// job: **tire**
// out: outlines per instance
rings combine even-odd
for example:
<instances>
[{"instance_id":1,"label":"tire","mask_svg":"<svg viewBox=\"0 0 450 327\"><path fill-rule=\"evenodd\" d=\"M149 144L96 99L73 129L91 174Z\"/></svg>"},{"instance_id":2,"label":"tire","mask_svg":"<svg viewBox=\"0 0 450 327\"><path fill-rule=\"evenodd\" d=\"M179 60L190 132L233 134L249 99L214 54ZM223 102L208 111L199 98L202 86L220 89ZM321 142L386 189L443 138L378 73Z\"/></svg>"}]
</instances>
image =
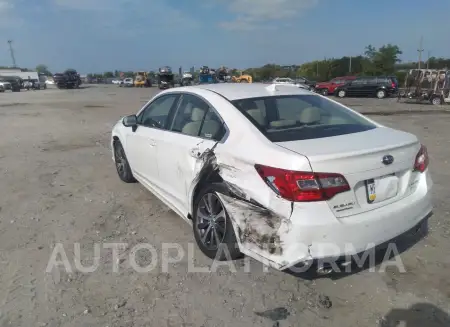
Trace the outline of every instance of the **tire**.
<instances>
[{"instance_id":1,"label":"tire","mask_svg":"<svg viewBox=\"0 0 450 327\"><path fill-rule=\"evenodd\" d=\"M376 94L376 97L379 99L384 99L387 95L386 91L384 90L378 90Z\"/></svg>"},{"instance_id":2,"label":"tire","mask_svg":"<svg viewBox=\"0 0 450 327\"><path fill-rule=\"evenodd\" d=\"M321 95L326 96L328 96L329 92L328 93L328 89L324 89L320 90Z\"/></svg>"},{"instance_id":3,"label":"tire","mask_svg":"<svg viewBox=\"0 0 450 327\"><path fill-rule=\"evenodd\" d=\"M434 105L442 105L442 100L440 96L435 96L431 99L431 103Z\"/></svg>"},{"instance_id":4,"label":"tire","mask_svg":"<svg viewBox=\"0 0 450 327\"><path fill-rule=\"evenodd\" d=\"M212 259L223 261L230 259L234 260L243 256L239 250L231 219L230 219L222 202L218 197L216 192L210 187L204 187L199 193L194 201L193 214L193 231L196 242L203 254ZM208 207L212 208L214 220L210 220L211 216L208 212ZM214 239L209 239L212 235ZM207 216L208 220L204 220ZM202 237L206 234L206 238Z\"/></svg>"},{"instance_id":5,"label":"tire","mask_svg":"<svg viewBox=\"0 0 450 327\"><path fill-rule=\"evenodd\" d=\"M120 141L115 141L114 144L114 157L116 169L120 179L124 182L127 183L133 183L137 182L133 175L123 147Z\"/></svg>"},{"instance_id":6,"label":"tire","mask_svg":"<svg viewBox=\"0 0 450 327\"><path fill-rule=\"evenodd\" d=\"M344 90L338 90L338 92L336 93L339 98L344 98L346 95L346 91Z\"/></svg>"}]
</instances>

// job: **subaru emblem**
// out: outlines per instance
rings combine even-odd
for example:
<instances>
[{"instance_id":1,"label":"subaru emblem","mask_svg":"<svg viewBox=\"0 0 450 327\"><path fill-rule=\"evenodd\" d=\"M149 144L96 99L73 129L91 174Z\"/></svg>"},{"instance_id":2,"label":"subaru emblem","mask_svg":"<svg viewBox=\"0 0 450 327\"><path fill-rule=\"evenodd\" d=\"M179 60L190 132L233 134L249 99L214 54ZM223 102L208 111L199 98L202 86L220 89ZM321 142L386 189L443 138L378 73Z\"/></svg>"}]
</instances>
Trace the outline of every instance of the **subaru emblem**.
<instances>
[{"instance_id":1,"label":"subaru emblem","mask_svg":"<svg viewBox=\"0 0 450 327\"><path fill-rule=\"evenodd\" d=\"M394 157L391 155L385 155L382 159L382 163L385 165L389 165L393 163L394 161Z\"/></svg>"}]
</instances>

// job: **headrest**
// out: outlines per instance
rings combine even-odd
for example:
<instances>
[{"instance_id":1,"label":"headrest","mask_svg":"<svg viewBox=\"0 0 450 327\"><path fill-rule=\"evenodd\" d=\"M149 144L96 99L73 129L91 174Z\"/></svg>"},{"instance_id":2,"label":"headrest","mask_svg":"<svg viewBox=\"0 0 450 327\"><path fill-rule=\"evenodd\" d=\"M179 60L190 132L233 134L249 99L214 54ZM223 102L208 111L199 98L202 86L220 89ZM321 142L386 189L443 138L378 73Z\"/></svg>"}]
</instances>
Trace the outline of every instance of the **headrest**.
<instances>
[{"instance_id":1,"label":"headrest","mask_svg":"<svg viewBox=\"0 0 450 327\"><path fill-rule=\"evenodd\" d=\"M195 107L190 110L192 110L191 115L191 120L194 121L201 121L203 119L205 112L205 111L199 108Z\"/></svg>"},{"instance_id":2,"label":"headrest","mask_svg":"<svg viewBox=\"0 0 450 327\"><path fill-rule=\"evenodd\" d=\"M259 109L253 109L251 110L247 110L246 113L254 119L259 125L264 126L266 125L264 117Z\"/></svg>"},{"instance_id":3,"label":"headrest","mask_svg":"<svg viewBox=\"0 0 450 327\"><path fill-rule=\"evenodd\" d=\"M298 116L298 120L303 124L311 124L315 123L320 122L321 118L321 116L320 109L316 107L308 107L303 110Z\"/></svg>"}]
</instances>

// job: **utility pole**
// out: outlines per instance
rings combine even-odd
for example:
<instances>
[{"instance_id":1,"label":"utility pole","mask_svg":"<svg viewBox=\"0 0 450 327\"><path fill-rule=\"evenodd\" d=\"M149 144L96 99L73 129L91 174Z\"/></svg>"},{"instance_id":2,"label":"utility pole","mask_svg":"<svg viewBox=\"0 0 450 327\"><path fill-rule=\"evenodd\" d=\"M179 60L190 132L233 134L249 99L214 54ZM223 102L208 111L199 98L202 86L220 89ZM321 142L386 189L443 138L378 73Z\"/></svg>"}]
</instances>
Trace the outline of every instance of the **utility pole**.
<instances>
[{"instance_id":1,"label":"utility pole","mask_svg":"<svg viewBox=\"0 0 450 327\"><path fill-rule=\"evenodd\" d=\"M349 73L353 72L352 71L352 56L350 56L349 59Z\"/></svg>"},{"instance_id":2,"label":"utility pole","mask_svg":"<svg viewBox=\"0 0 450 327\"><path fill-rule=\"evenodd\" d=\"M13 64L13 68L14 68L18 67L16 66L16 62L14 52L12 45L13 40L8 40L9 48L11 56L11 57Z\"/></svg>"},{"instance_id":3,"label":"utility pole","mask_svg":"<svg viewBox=\"0 0 450 327\"><path fill-rule=\"evenodd\" d=\"M419 54L418 70L419 69L421 69L422 56L423 50L424 52L423 45L423 35L420 39L419 49L417 50Z\"/></svg>"}]
</instances>

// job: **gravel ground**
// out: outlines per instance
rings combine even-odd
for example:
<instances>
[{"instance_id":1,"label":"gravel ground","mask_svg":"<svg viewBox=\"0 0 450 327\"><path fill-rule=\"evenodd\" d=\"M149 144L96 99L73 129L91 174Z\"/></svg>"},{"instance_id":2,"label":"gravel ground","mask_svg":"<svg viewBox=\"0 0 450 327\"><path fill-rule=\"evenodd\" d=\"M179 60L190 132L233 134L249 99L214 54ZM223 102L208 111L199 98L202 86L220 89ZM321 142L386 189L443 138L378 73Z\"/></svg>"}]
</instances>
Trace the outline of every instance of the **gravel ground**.
<instances>
[{"instance_id":1,"label":"gravel ground","mask_svg":"<svg viewBox=\"0 0 450 327\"><path fill-rule=\"evenodd\" d=\"M109 148L110 129L120 117L137 111L143 103L156 93L156 89L125 89L112 86L94 86L76 90L49 90L0 94L0 176L0 326L88 326L92 327L163 326L269 326L345 326L350 327L385 326L387 320L404 321L402 326L413 327L449 326L448 318L450 290L449 270L450 266L450 204L447 200L450 184L449 107L396 103L396 99L343 99L345 103L384 124L416 134L429 148L434 189L435 212L429 224L430 232L426 237L411 235L402 240L405 251L399 256L407 271L402 273L390 265L385 269L366 270L311 280L269 269L250 259L238 261L234 267L220 266L215 273L192 272L191 261L198 267L211 267L212 262L200 253L194 245L190 227L140 185L122 183L117 176ZM142 242L152 244L159 259L163 253L162 242L179 243L186 254L180 261L166 265L160 260L151 272L140 273L131 268L130 248ZM58 243L67 255L72 273L63 267L46 272L49 260ZM80 245L81 261L84 266L95 263L92 259L96 245L102 244L98 268L89 273L82 273L75 265L76 244ZM114 242L127 244L117 259L103 245ZM152 255L143 249L136 254L136 261L143 266L151 262ZM171 250L169 254L175 258L177 251Z\"/></svg>"}]
</instances>

